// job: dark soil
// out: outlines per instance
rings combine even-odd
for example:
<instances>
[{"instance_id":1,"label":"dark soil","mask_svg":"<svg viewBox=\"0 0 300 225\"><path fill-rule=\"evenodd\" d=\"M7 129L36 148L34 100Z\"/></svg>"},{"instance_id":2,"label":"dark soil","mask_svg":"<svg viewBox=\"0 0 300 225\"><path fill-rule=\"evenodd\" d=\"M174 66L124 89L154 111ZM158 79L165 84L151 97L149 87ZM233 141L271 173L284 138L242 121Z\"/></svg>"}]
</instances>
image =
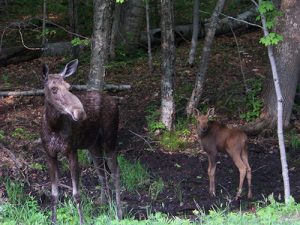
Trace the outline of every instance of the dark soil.
<instances>
[{"instance_id":1,"label":"dark soil","mask_svg":"<svg viewBox=\"0 0 300 225\"><path fill-rule=\"evenodd\" d=\"M217 197L209 197L208 190L207 161L206 156L197 150L198 148L193 125L191 125L191 135L186 139L190 142L185 148L171 151L164 149L155 142L148 132L145 117L145 109L151 103L159 105L160 71L159 62L151 76L147 71L146 59L140 59L129 65L117 67L111 71L107 78L108 82L115 83L132 84L132 90L111 94L123 97L120 106L121 112L120 116L119 149L126 158L133 161L138 160L147 168L151 175L151 179L162 178L165 184L164 191L158 195L157 199L151 199L147 186L133 193L123 190L121 196L127 211L139 218L145 218L147 210L160 211L175 215L190 214L198 207L205 209L209 209L214 206L224 206L228 204L234 209L239 209L241 203L245 210L250 205L245 196L238 202L232 201L238 185L239 175L230 158L223 154L219 155L216 175L217 183ZM5 139L0 140L8 150L14 154L23 166L17 169L10 155L5 151L0 151L0 198L5 199L6 195L3 181L8 177L25 183L27 193L37 196L42 206L49 206L50 185L46 167L45 155L41 145L35 142L38 138L40 122L43 109L43 97L37 96L33 97L12 97L0 98L0 131L4 132ZM210 66L202 105L214 106L218 115L218 119L231 125L244 123L237 117L244 108L238 101L244 96L241 76L239 70L239 62L233 37L222 36L217 38ZM275 134L266 136L249 137L249 159L253 173L253 201L262 200L272 193L279 199L283 197L283 185L280 158ZM39 75L42 61L50 63L50 68L58 67L67 60L63 58L44 58L29 62L0 68L0 89L28 89L40 87ZM258 45L259 33L245 34L239 37L240 45L244 50L243 58L247 77L263 77L268 69L264 49ZM176 81L178 89L177 97L179 114L191 92L181 92L184 87L193 87L194 77L196 69L186 66L188 43L177 50L177 76ZM288 156L291 193L296 200L300 201L300 158L298 150L287 149ZM99 183L91 166L87 165L82 167L82 191L97 201L99 193L96 187ZM80 65L78 79L73 82L83 82L88 72L88 65ZM69 172L61 170L61 182L71 187ZM13 135L16 128L23 128L26 132L21 138ZM34 163L39 163L44 166L42 170L35 168ZM62 186L61 191L68 192L71 197L71 190ZM227 102L233 102L230 109ZM7 76L8 80L4 81L3 76ZM244 196L247 187L245 182L245 186ZM146 137L146 142L141 136Z\"/></svg>"}]
</instances>

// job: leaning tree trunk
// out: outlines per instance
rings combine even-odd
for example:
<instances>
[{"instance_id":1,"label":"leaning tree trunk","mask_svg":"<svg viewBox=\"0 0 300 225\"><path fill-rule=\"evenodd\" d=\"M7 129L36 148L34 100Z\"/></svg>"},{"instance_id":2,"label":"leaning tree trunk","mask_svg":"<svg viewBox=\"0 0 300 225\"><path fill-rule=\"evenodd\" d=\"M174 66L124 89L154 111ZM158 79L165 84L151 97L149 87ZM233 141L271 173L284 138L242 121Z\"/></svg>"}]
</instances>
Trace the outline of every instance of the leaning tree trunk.
<instances>
[{"instance_id":1,"label":"leaning tree trunk","mask_svg":"<svg viewBox=\"0 0 300 225\"><path fill-rule=\"evenodd\" d=\"M279 77L280 84L282 89L283 99L283 124L286 128L289 124L293 105L300 74L300 44L299 46L300 38L300 16L299 18L300 10L300 1L288 0L282 0L281 7L281 11L284 12L284 16L279 18L276 27L277 33L282 34L284 38L282 42L280 42L276 48L275 55ZM263 90L264 106L262 113L262 118L268 122L267 124L274 127L276 124L277 113L276 102L277 100L271 75L270 74Z\"/></svg>"},{"instance_id":2,"label":"leaning tree trunk","mask_svg":"<svg viewBox=\"0 0 300 225\"><path fill-rule=\"evenodd\" d=\"M90 89L101 90L103 89L104 83L105 71L106 73L105 66L107 61L109 49L110 37L111 30L112 10L112 0L94 0L94 5L93 32L92 43L89 78L88 84Z\"/></svg>"},{"instance_id":3,"label":"leaning tree trunk","mask_svg":"<svg viewBox=\"0 0 300 225\"><path fill-rule=\"evenodd\" d=\"M193 17L193 31L191 43L191 47L189 55L189 61L188 59L189 65L193 65L195 60L195 54L198 40L199 28L199 0L194 0Z\"/></svg>"},{"instance_id":4,"label":"leaning tree trunk","mask_svg":"<svg viewBox=\"0 0 300 225\"><path fill-rule=\"evenodd\" d=\"M161 0L161 18L162 40L162 65L163 71L161 83L161 121L166 127L169 131L173 128L174 122L175 113L174 90L175 63L175 54L174 31L174 24L173 1L171 0Z\"/></svg>"},{"instance_id":5,"label":"leaning tree trunk","mask_svg":"<svg viewBox=\"0 0 300 225\"><path fill-rule=\"evenodd\" d=\"M215 8L213 13L210 19L210 23L208 29L205 39L203 49L202 51L200 65L198 71L196 75L196 79L195 86L186 108L187 114L190 115L192 114L194 108L196 108L199 102L203 89L203 84L205 80L207 68L208 66L211 50L218 20L218 17L222 10L224 6L225 2L225 0L218 0L218 1Z\"/></svg>"},{"instance_id":6,"label":"leaning tree trunk","mask_svg":"<svg viewBox=\"0 0 300 225\"><path fill-rule=\"evenodd\" d=\"M76 34L79 33L78 22L78 0L69 0L69 22L71 29L72 32ZM73 49L73 57L76 58L78 57L80 49L79 46L74 46ZM73 39L76 36L72 35L71 35Z\"/></svg>"}]
</instances>

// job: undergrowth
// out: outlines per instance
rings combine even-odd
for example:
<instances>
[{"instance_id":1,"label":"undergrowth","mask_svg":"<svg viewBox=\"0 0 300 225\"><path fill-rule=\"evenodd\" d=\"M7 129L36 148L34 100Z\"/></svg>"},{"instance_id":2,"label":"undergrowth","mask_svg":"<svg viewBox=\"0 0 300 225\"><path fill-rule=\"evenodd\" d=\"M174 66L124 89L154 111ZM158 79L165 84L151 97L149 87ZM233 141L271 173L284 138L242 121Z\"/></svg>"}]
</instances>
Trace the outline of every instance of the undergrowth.
<instances>
[{"instance_id":1,"label":"undergrowth","mask_svg":"<svg viewBox=\"0 0 300 225\"><path fill-rule=\"evenodd\" d=\"M201 210L194 209L194 217L188 217L191 219L169 216L159 212L155 213L147 212L147 219L141 221L134 219L133 215L128 214L120 221L116 219L115 207L111 205L102 208L95 206L92 200L85 196L82 197L82 206L84 217L86 224L104 225L133 225L137 224L142 225L186 225L192 224L217 225L231 225L235 224L246 225L250 224L255 225L267 224L274 225L300 225L300 204L298 204L291 198L287 204L281 203L274 200L272 195L264 202L255 203L254 211L245 212L239 211L235 212L231 212L227 209L218 209L210 210L207 215ZM50 207L42 210L39 206L37 201L34 197L25 194L23 185L15 181L7 180L5 186L8 198L5 203L0 204L0 223L3 225L9 225L22 224L26 225L45 224L49 224L51 213ZM61 225L68 224L79 224L79 220L76 207L72 200L68 199L59 204L57 211L57 224ZM159 186L158 191L164 185L161 179ZM154 197L159 192L152 192Z\"/></svg>"},{"instance_id":2,"label":"undergrowth","mask_svg":"<svg viewBox=\"0 0 300 225\"><path fill-rule=\"evenodd\" d=\"M260 95L262 88L262 79L256 79L252 78L254 79L249 79L246 81L249 88L249 90L246 94L245 105L246 105L245 112L240 115L241 118L246 120L248 122L253 120L259 117L260 115L261 110L263 106L263 103L260 97Z\"/></svg>"},{"instance_id":3,"label":"undergrowth","mask_svg":"<svg viewBox=\"0 0 300 225\"><path fill-rule=\"evenodd\" d=\"M124 187L129 191L134 191L144 186L144 185L149 183L150 179L150 175L148 172L144 167L139 161L132 163L127 160L123 155L119 155L118 157L118 161L121 173L121 182Z\"/></svg>"}]
</instances>

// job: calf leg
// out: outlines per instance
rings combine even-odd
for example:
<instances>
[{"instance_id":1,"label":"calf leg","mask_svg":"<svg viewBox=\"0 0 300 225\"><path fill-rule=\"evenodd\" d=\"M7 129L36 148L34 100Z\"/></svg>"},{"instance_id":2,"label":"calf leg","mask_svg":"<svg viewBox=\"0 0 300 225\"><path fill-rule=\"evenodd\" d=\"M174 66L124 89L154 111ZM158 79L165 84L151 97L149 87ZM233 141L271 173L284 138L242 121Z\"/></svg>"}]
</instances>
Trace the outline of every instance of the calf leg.
<instances>
[{"instance_id":1,"label":"calf leg","mask_svg":"<svg viewBox=\"0 0 300 225\"><path fill-rule=\"evenodd\" d=\"M51 182L51 186L52 204L52 219L51 217L52 224L56 224L57 222L57 215L56 215L58 199L58 165L57 156L52 157L52 156L47 155L47 159L49 168L49 173Z\"/></svg>"},{"instance_id":2,"label":"calf leg","mask_svg":"<svg viewBox=\"0 0 300 225\"><path fill-rule=\"evenodd\" d=\"M80 196L79 187L79 169L78 160L77 151L72 151L72 150L68 153L68 157L70 170L72 182L73 192L73 198L76 205L80 221L80 225L84 223L83 213L82 213Z\"/></svg>"},{"instance_id":3,"label":"calf leg","mask_svg":"<svg viewBox=\"0 0 300 225\"><path fill-rule=\"evenodd\" d=\"M122 219L121 201L120 196L120 176L119 167L117 159L117 154L114 152L111 153L107 155L107 160L109 168L111 172L111 175L113 182L115 190L116 202L117 211L117 215L119 219Z\"/></svg>"},{"instance_id":4,"label":"calf leg","mask_svg":"<svg viewBox=\"0 0 300 225\"><path fill-rule=\"evenodd\" d=\"M231 156L235 164L239 170L240 175L239 184L238 190L236 195L236 199L240 198L242 191L243 184L246 174L246 167L244 163L241 158L240 152L238 151L232 151L237 154L231 154Z\"/></svg>"},{"instance_id":5,"label":"calf leg","mask_svg":"<svg viewBox=\"0 0 300 225\"><path fill-rule=\"evenodd\" d=\"M216 163L216 153L212 153L208 154L208 164L209 162L208 169L209 185L209 192L211 196L215 196L215 179Z\"/></svg>"},{"instance_id":6,"label":"calf leg","mask_svg":"<svg viewBox=\"0 0 300 225\"><path fill-rule=\"evenodd\" d=\"M251 168L248 161L248 155L247 150L245 147L242 153L242 160L244 163L246 167L246 174L248 185L248 193L247 198L250 199L252 198L252 189L251 184L252 186L251 182L252 178Z\"/></svg>"}]
</instances>

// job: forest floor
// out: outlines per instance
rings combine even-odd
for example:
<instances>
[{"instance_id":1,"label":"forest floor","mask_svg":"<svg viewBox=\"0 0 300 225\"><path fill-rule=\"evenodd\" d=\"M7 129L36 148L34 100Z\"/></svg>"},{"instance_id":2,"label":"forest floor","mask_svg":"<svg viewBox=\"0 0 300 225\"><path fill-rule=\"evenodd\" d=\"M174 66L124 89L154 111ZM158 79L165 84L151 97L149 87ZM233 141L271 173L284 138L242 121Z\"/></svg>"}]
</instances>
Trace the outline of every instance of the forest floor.
<instances>
[{"instance_id":1,"label":"forest floor","mask_svg":"<svg viewBox=\"0 0 300 225\"><path fill-rule=\"evenodd\" d=\"M147 108L151 103L159 107L160 94L160 80L161 72L158 53L155 53L154 72L150 75L147 69L147 58L143 58L129 61L125 64L113 64L107 76L107 83L128 84L132 86L131 90L110 93L124 98L120 101L119 151L130 161L139 161L149 172L152 180L162 178L164 185L163 191L154 198L149 194L149 185L131 193L123 188L121 196L126 209L138 218L144 218L149 210L166 212L175 215L190 214L198 207L206 209L228 205L235 209L239 209L240 205L236 205L232 200L234 196L238 185L239 175L230 158L223 154L218 155L216 178L217 197L211 197L208 193L207 159L205 154L198 150L194 124L189 125L191 133L186 136L187 144L182 148L170 151L158 144L157 137L149 133L146 122ZM28 96L26 97L0 97L0 143L9 151L0 151L0 202L5 200L6 196L4 182L6 178L20 181L25 184L27 193L36 196L42 206L48 205L50 201L50 185L44 150L38 141L41 119L43 111L43 96ZM216 38L206 83L204 89L203 101L201 107L215 107L217 119L230 125L239 125L245 123L239 116L245 108L241 101L245 96L236 45L233 37L224 35ZM281 172L281 165L276 136L276 132L249 137L249 159L253 174L253 202L261 200L273 193L277 199L283 196L283 184ZM68 59L59 57L37 59L32 61L0 68L0 90L28 90L42 87L40 76L42 62L48 62L51 71L59 71ZM259 32L238 35L239 46L242 53L242 65L247 79L254 78L263 79L268 70L268 62L264 48L258 44ZM196 67L192 68L186 65L189 44L183 42L177 50L176 99L178 114L182 113L183 109L194 83ZM288 157L291 192L296 201L300 201L300 158L299 149L294 150L288 147L287 151ZM98 179L91 165L84 165L81 171L82 184L81 189L88 195L99 201ZM69 83L84 83L88 72L88 60L81 56L78 74ZM72 186L68 170L61 170L60 181L67 186ZM243 196L239 203L246 209L250 205L245 196L247 186L245 181ZM71 191L67 188L61 186L61 191L71 196ZM20 163L21 167L17 168L13 158L12 153ZM198 53L199 54L203 43L201 41Z\"/></svg>"}]
</instances>

